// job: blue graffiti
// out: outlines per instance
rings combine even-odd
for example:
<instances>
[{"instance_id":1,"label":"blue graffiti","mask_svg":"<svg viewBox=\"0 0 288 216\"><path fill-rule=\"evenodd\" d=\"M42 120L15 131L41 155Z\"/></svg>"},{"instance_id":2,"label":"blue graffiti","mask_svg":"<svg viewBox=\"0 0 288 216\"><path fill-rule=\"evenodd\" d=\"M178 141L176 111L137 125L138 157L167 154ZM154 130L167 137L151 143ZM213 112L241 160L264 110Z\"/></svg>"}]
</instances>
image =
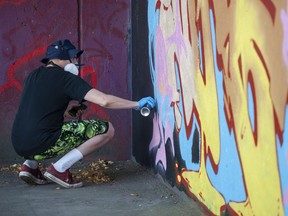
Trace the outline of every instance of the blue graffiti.
<instances>
[{"instance_id":1,"label":"blue graffiti","mask_svg":"<svg viewBox=\"0 0 288 216\"><path fill-rule=\"evenodd\" d=\"M227 124L224 111L224 100L223 81L223 77L222 73L218 68L216 58L216 43L215 28L214 24L213 13L210 9L210 22L213 52L214 62L214 68L216 80L217 90L218 104L219 118L220 126L219 124L220 134L220 155L219 170L217 176L213 171L210 160L208 158L206 166L207 172L211 182L216 189L222 194L226 202L233 201L240 202L246 200L246 196L243 181L243 177L241 167L239 161L240 161L237 152L234 134L232 130L230 134Z\"/></svg>"},{"instance_id":2,"label":"blue graffiti","mask_svg":"<svg viewBox=\"0 0 288 216\"><path fill-rule=\"evenodd\" d=\"M254 104L252 92L250 83L248 83L248 109L249 115L251 126L253 131L255 131L255 127L254 116L255 116L254 109Z\"/></svg>"},{"instance_id":3,"label":"blue graffiti","mask_svg":"<svg viewBox=\"0 0 288 216\"><path fill-rule=\"evenodd\" d=\"M288 165L288 128L288 114L287 116L288 110L288 106L286 106L284 127L283 138L283 143L281 147L280 142L280 141L277 135L276 137L278 138L276 139L277 145L278 163L280 174L281 187L282 193L282 197L285 214L286 215L288 215L288 205L287 201L288 197L285 197L285 195L288 196L288 175L287 171ZM286 198L286 202L285 200Z\"/></svg>"}]
</instances>

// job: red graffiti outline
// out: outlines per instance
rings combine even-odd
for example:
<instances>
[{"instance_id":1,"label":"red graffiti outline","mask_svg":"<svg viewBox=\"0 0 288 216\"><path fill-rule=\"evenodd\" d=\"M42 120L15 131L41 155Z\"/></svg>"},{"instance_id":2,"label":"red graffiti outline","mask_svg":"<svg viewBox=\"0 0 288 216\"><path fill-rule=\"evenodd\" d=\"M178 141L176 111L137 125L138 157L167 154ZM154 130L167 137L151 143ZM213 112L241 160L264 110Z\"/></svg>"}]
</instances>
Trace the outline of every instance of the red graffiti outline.
<instances>
[{"instance_id":1,"label":"red graffiti outline","mask_svg":"<svg viewBox=\"0 0 288 216\"><path fill-rule=\"evenodd\" d=\"M5 0L7 1L3 0L0 2L0 6L7 4L18 6L26 2L26 0L13 1Z\"/></svg>"},{"instance_id":2,"label":"red graffiti outline","mask_svg":"<svg viewBox=\"0 0 288 216\"><path fill-rule=\"evenodd\" d=\"M273 23L275 22L276 12L276 8L274 4L271 0L261 0L261 1L264 5L269 13L272 19Z\"/></svg>"},{"instance_id":3,"label":"red graffiti outline","mask_svg":"<svg viewBox=\"0 0 288 216\"><path fill-rule=\"evenodd\" d=\"M21 93L22 89L22 84L16 79L14 75L18 68L19 68L24 64L30 59L43 54L44 53L46 49L46 45L44 46L38 47L37 49L27 54L18 60L9 67L7 73L8 81L1 86L0 87L0 94L1 94L6 90L9 88L14 87L20 91Z\"/></svg>"}]
</instances>

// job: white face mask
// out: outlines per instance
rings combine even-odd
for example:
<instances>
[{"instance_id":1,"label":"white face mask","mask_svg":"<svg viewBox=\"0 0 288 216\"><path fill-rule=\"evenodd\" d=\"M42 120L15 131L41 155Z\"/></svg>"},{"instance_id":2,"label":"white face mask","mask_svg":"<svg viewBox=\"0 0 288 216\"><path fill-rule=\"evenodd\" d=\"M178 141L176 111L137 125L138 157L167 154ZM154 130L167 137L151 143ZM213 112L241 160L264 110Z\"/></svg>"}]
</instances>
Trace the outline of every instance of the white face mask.
<instances>
[{"instance_id":1,"label":"white face mask","mask_svg":"<svg viewBox=\"0 0 288 216\"><path fill-rule=\"evenodd\" d=\"M64 68L64 70L69 72L77 76L79 73L79 69L78 71L79 66L78 68L75 64L72 63L67 64Z\"/></svg>"}]
</instances>

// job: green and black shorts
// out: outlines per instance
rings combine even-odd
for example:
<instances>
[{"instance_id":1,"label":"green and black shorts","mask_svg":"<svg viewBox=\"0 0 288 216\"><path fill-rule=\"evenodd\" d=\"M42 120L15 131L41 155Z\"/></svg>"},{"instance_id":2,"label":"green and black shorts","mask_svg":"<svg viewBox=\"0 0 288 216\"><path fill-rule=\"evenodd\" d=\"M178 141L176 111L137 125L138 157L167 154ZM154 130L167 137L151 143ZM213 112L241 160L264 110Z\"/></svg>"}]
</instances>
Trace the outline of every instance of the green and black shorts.
<instances>
[{"instance_id":1,"label":"green and black shorts","mask_svg":"<svg viewBox=\"0 0 288 216\"><path fill-rule=\"evenodd\" d=\"M43 154L33 156L29 159L40 160L54 158L54 157L65 154L75 148L79 146L86 141L93 137L101 134L105 134L109 129L109 125L108 121L100 120L81 120L77 121L64 122L61 130L61 134L54 146L47 150Z\"/></svg>"}]
</instances>

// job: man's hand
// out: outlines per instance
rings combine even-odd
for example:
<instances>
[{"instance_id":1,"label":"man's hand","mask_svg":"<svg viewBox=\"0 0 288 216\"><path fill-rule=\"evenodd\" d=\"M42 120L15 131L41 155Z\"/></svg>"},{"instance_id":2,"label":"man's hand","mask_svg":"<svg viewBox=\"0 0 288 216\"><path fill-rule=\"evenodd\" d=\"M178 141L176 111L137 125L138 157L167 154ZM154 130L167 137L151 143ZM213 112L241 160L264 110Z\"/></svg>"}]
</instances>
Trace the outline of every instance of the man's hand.
<instances>
[{"instance_id":1,"label":"man's hand","mask_svg":"<svg viewBox=\"0 0 288 216\"><path fill-rule=\"evenodd\" d=\"M152 109L155 107L156 103L155 99L154 99L151 97L145 97L138 101L139 106L135 109L138 110L142 109L145 105L149 105Z\"/></svg>"},{"instance_id":2,"label":"man's hand","mask_svg":"<svg viewBox=\"0 0 288 216\"><path fill-rule=\"evenodd\" d=\"M81 116L83 112L83 110L87 108L86 105L82 104L69 104L64 114L64 118L66 119L73 120L78 120Z\"/></svg>"}]
</instances>

